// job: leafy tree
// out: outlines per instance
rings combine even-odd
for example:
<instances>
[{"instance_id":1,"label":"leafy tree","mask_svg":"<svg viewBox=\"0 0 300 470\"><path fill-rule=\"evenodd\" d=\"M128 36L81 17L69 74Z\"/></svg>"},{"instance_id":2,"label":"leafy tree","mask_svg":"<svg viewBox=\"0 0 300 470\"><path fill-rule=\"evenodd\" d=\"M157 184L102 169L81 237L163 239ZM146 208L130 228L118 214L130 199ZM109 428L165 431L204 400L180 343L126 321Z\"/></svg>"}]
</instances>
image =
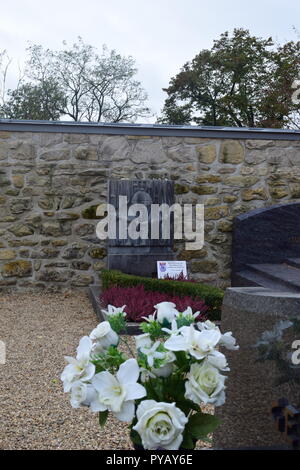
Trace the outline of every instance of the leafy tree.
<instances>
[{"instance_id":1,"label":"leafy tree","mask_svg":"<svg viewBox=\"0 0 300 470\"><path fill-rule=\"evenodd\" d=\"M121 56L113 50L109 51L106 46L103 46L102 54L98 55L94 47L86 45L80 37L69 49L67 43L63 41L64 49L57 51L45 49L40 45L32 45L28 48L29 58L26 65L25 72L26 79L17 90L9 91L9 100L3 109L6 116L24 119L47 119L70 118L76 121L113 122L127 121L132 122L141 116L149 115L149 109L145 104L147 96L140 83L135 77L137 72L133 58ZM34 103L36 97L41 103Z\"/></svg>"},{"instance_id":2,"label":"leafy tree","mask_svg":"<svg viewBox=\"0 0 300 470\"><path fill-rule=\"evenodd\" d=\"M2 113L6 118L25 119L29 119L36 120L40 119L45 120L58 120L64 109L66 101L64 95L57 85L53 82L44 82L43 84L35 85L28 83L20 86L14 90L8 90L8 98L2 108Z\"/></svg>"},{"instance_id":3,"label":"leafy tree","mask_svg":"<svg viewBox=\"0 0 300 470\"><path fill-rule=\"evenodd\" d=\"M162 116L158 121L173 124L183 124L192 123L215 126L284 127L299 127L297 122L300 106L292 101L293 90L292 85L295 79L300 78L300 42L289 42L281 46L275 45L271 37L266 39L251 36L249 30L239 29L234 29L232 36L227 32L223 33L218 40L215 40L211 50L202 50L192 61L185 64L177 75L170 80L169 87L164 89L168 96L165 102Z\"/></svg>"}]
</instances>

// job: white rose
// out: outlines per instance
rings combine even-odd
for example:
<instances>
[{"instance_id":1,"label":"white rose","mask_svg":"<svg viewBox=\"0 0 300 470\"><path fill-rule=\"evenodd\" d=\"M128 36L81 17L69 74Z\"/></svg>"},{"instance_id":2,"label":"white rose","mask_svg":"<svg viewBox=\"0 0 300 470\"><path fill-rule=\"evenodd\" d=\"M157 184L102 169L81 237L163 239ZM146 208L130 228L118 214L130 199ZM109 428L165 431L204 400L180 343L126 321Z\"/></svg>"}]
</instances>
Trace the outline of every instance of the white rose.
<instances>
[{"instance_id":1,"label":"white rose","mask_svg":"<svg viewBox=\"0 0 300 470\"><path fill-rule=\"evenodd\" d=\"M188 420L184 413L173 403L157 402L153 400L146 400L141 402L136 411L138 423L132 428L137 431L141 438L143 447L148 450L155 450L159 448L170 450L178 450L183 439L182 433Z\"/></svg>"},{"instance_id":2,"label":"white rose","mask_svg":"<svg viewBox=\"0 0 300 470\"><path fill-rule=\"evenodd\" d=\"M157 309L157 321L162 324L164 320L166 320L170 323L171 323L173 319L177 316L179 312L175 309L176 305L174 303L170 302L162 302L154 306L154 308Z\"/></svg>"},{"instance_id":3,"label":"white rose","mask_svg":"<svg viewBox=\"0 0 300 470\"><path fill-rule=\"evenodd\" d=\"M71 397L70 401L73 408L77 408L81 406L81 405L88 406L89 406L91 401L95 398L95 394L96 392L93 386L90 384L85 383L81 381L77 381L75 382L74 382L71 388Z\"/></svg>"},{"instance_id":4,"label":"white rose","mask_svg":"<svg viewBox=\"0 0 300 470\"><path fill-rule=\"evenodd\" d=\"M214 367L222 371L229 371L230 369L228 366L227 360L225 356L225 355L218 351L213 351L213 353L209 354L206 359L207 362Z\"/></svg>"},{"instance_id":5,"label":"white rose","mask_svg":"<svg viewBox=\"0 0 300 470\"><path fill-rule=\"evenodd\" d=\"M216 406L220 406L224 404L225 400L224 384L226 377L220 374L218 369L212 366L207 362L200 364L196 363L192 364L190 371L187 375L188 380L185 385L186 392L185 393L185 397L190 400L199 405L202 403L206 404L210 403Z\"/></svg>"},{"instance_id":6,"label":"white rose","mask_svg":"<svg viewBox=\"0 0 300 470\"><path fill-rule=\"evenodd\" d=\"M117 345L119 340L117 333L112 329L108 321L104 321L99 324L90 334L90 338L96 342L93 347L93 351L95 353L104 351L112 345Z\"/></svg>"}]
</instances>

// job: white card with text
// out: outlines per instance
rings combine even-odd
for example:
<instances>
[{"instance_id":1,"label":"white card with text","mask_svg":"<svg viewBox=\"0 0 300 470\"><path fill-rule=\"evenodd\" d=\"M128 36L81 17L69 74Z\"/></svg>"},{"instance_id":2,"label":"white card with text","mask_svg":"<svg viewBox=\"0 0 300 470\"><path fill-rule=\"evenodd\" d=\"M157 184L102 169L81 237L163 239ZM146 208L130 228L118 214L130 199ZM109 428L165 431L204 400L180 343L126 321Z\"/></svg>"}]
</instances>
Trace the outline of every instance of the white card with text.
<instances>
[{"instance_id":1,"label":"white card with text","mask_svg":"<svg viewBox=\"0 0 300 470\"><path fill-rule=\"evenodd\" d=\"M181 274L185 277L187 277L187 268L186 261L157 261L157 267L158 279L162 279L166 277L176 278L177 277Z\"/></svg>"}]
</instances>

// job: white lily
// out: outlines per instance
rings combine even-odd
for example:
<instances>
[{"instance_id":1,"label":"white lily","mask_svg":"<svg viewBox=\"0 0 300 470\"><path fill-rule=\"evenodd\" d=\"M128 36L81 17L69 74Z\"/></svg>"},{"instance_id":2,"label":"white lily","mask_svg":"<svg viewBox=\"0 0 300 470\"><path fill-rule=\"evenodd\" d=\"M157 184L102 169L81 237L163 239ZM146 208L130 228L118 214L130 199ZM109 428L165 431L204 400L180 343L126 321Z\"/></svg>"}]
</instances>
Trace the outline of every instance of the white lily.
<instances>
[{"instance_id":1,"label":"white lily","mask_svg":"<svg viewBox=\"0 0 300 470\"><path fill-rule=\"evenodd\" d=\"M106 371L96 374L92 380L92 384L96 390L97 394L96 398L91 404L92 411L100 411L109 410L121 421L130 421L133 419L135 410L134 400L142 398L146 395L146 391L144 387L137 383L140 372L139 367L136 360L132 358L124 362L119 368L118 372L114 375Z\"/></svg>"},{"instance_id":2,"label":"white lily","mask_svg":"<svg viewBox=\"0 0 300 470\"><path fill-rule=\"evenodd\" d=\"M150 323L155 322L156 320L156 312L152 315L146 316L148 317L142 316L141 318Z\"/></svg>"},{"instance_id":3,"label":"white lily","mask_svg":"<svg viewBox=\"0 0 300 470\"><path fill-rule=\"evenodd\" d=\"M90 356L92 348L92 342L90 338L85 335L80 341L79 345L77 349L77 354L76 359L69 356L65 356L66 361L69 363L65 368L61 375L61 379L64 384L64 392L69 392L71 388L73 383L79 380L83 382L87 382L94 376L95 372L95 365L90 362Z\"/></svg>"},{"instance_id":4,"label":"white lily","mask_svg":"<svg viewBox=\"0 0 300 470\"><path fill-rule=\"evenodd\" d=\"M141 380L143 383L147 381L151 378L155 378L157 376L149 370L145 368L141 367L140 368L140 376Z\"/></svg>"},{"instance_id":5,"label":"white lily","mask_svg":"<svg viewBox=\"0 0 300 470\"><path fill-rule=\"evenodd\" d=\"M194 313L193 312L190 306L189 307L188 306L184 312L181 312L181 316L184 317L190 317L195 319L199 316L200 312L201 311L198 311Z\"/></svg>"},{"instance_id":6,"label":"white lily","mask_svg":"<svg viewBox=\"0 0 300 470\"><path fill-rule=\"evenodd\" d=\"M124 317L126 316L126 312L123 311L126 306L126 305L121 306L123 307L116 307L112 305L108 305L107 308L107 310L102 309L101 311L107 316L112 316L117 315L120 313L122 313Z\"/></svg>"},{"instance_id":7,"label":"white lily","mask_svg":"<svg viewBox=\"0 0 300 470\"><path fill-rule=\"evenodd\" d=\"M232 336L232 332L227 332L221 335L220 343L219 344L229 350L237 350L239 349L239 345L236 344L236 339Z\"/></svg>"},{"instance_id":8,"label":"white lily","mask_svg":"<svg viewBox=\"0 0 300 470\"><path fill-rule=\"evenodd\" d=\"M209 320L204 321L206 322L198 322L197 324L197 328L200 330L198 331L209 330L215 330L220 331L219 327L214 323Z\"/></svg>"},{"instance_id":9,"label":"white lily","mask_svg":"<svg viewBox=\"0 0 300 470\"><path fill-rule=\"evenodd\" d=\"M161 341L156 341L152 346L148 347L142 347L140 350L141 352L147 356L147 361L150 367L153 367L155 358L159 359L163 359L165 357L165 353L163 352L158 352L157 349L161 343L159 342Z\"/></svg>"},{"instance_id":10,"label":"white lily","mask_svg":"<svg viewBox=\"0 0 300 470\"><path fill-rule=\"evenodd\" d=\"M237 350L240 348L239 347L236 343L236 339L232 336L232 332L227 332L223 334L222 333L220 338L219 345L224 347L229 350ZM209 320L208 320L204 322L199 322L198 321L197 326L200 331L209 330L213 330L217 331L221 333L219 327L214 323Z\"/></svg>"},{"instance_id":11,"label":"white lily","mask_svg":"<svg viewBox=\"0 0 300 470\"><path fill-rule=\"evenodd\" d=\"M210 353L214 350L220 339L221 333L215 330L205 330L201 332L198 331L191 325L188 327L185 326L181 328L180 335L172 335L165 343L165 348L174 351L185 351L189 353L194 357L199 360L204 358Z\"/></svg>"},{"instance_id":12,"label":"white lily","mask_svg":"<svg viewBox=\"0 0 300 470\"><path fill-rule=\"evenodd\" d=\"M178 328L176 319L173 319L171 323L171 329L166 328L162 328L162 332L163 331L170 335L178 335L180 332L181 328L182 327Z\"/></svg>"}]
</instances>

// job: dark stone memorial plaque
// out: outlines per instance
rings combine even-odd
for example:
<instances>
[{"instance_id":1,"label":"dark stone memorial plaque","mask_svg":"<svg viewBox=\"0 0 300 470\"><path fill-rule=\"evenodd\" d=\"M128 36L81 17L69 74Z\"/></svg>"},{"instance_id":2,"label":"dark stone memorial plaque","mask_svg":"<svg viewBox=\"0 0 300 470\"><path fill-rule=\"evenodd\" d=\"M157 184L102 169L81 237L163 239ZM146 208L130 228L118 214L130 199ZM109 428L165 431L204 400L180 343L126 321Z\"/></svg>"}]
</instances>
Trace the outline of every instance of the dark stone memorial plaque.
<instances>
[{"instance_id":1,"label":"dark stone memorial plaque","mask_svg":"<svg viewBox=\"0 0 300 470\"><path fill-rule=\"evenodd\" d=\"M156 261L161 260L170 260L174 259L173 246L174 222L171 216L170 237L167 239L162 238L162 226L163 222L160 218L160 237L157 239L151 239L151 204L166 204L171 207L174 203L174 185L173 181L165 180L109 180L109 193L108 202L115 207L117 216L117 235L116 239L109 239L108 244L108 268L121 270L126 273L152 277L157 275ZM142 204L147 207L148 215L148 239L139 238L133 239L128 236L125 238L120 237L119 228L120 224L120 212L119 210L120 196L127 196L127 209L134 204ZM128 227L131 221L139 215L134 216L128 216L126 222Z\"/></svg>"},{"instance_id":2,"label":"dark stone memorial plaque","mask_svg":"<svg viewBox=\"0 0 300 470\"><path fill-rule=\"evenodd\" d=\"M233 228L232 259L232 286L260 286L280 290L296 292L300 291L300 203L289 203L287 204L277 205L262 209L258 209L236 217Z\"/></svg>"}]
</instances>

